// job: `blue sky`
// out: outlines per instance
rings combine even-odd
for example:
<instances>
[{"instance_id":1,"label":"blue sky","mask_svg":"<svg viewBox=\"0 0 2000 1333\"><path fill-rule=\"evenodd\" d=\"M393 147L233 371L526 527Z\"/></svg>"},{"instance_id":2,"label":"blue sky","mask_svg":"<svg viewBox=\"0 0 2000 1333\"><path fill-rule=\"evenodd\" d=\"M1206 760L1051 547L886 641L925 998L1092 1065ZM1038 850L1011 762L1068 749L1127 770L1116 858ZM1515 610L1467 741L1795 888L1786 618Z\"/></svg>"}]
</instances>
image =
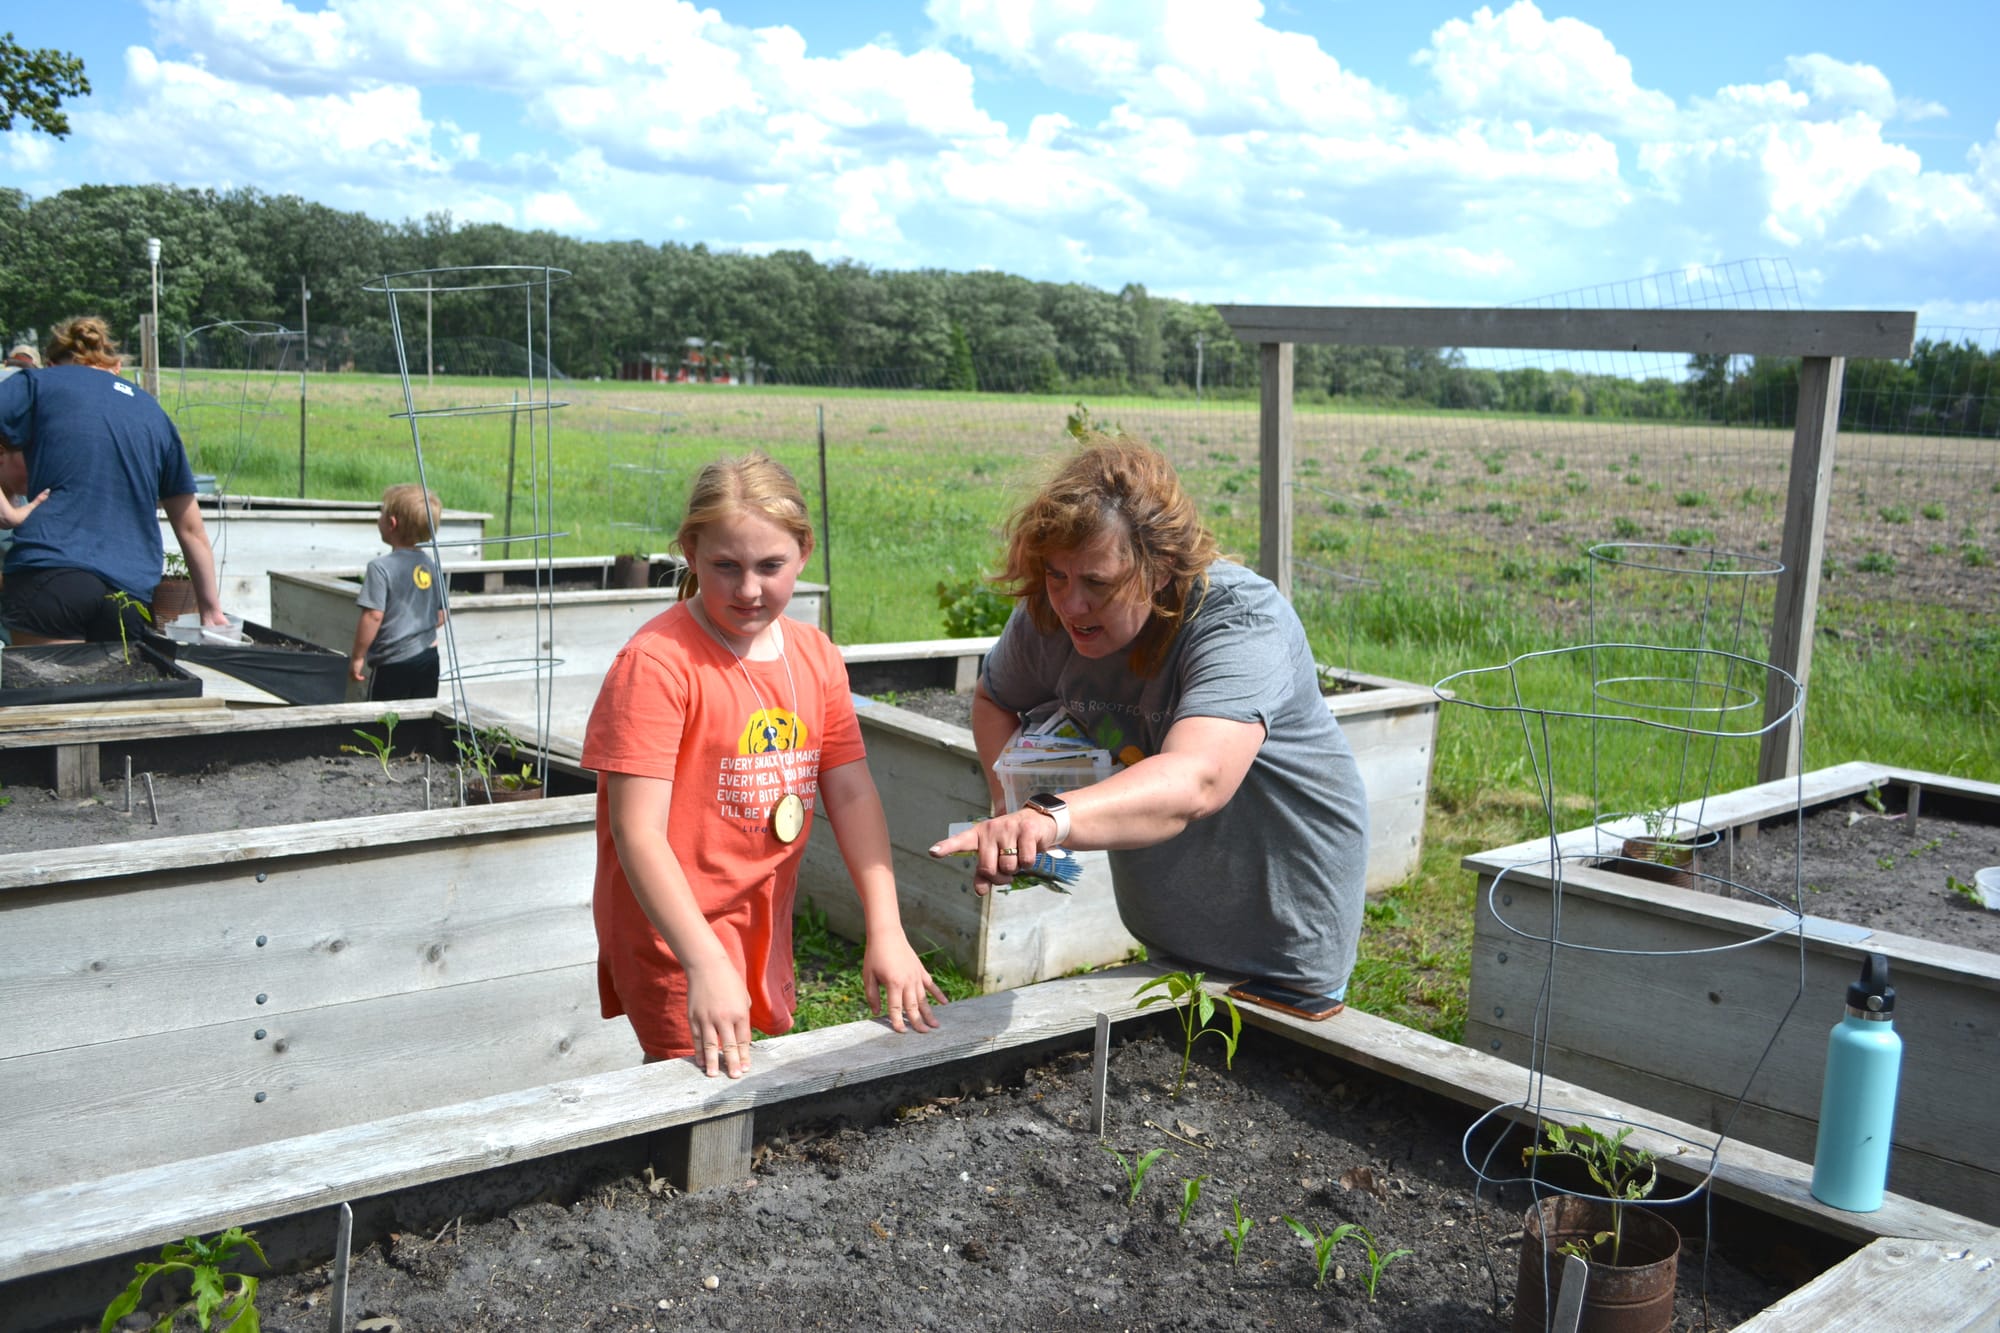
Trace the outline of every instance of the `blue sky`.
<instances>
[{"instance_id":1,"label":"blue sky","mask_svg":"<svg viewBox=\"0 0 2000 1333\"><path fill-rule=\"evenodd\" d=\"M1129 281L1191 300L1479 305L1762 256L1788 261L1807 306L1917 309L1929 326L2000 327L2000 82L1989 71L1997 20L1990 4L1560 3L1493 5L1232 0L721 0L709 8L655 0L102 0L93 5L14 8L3 21L21 42L82 54L96 91L72 108L73 135L0 134L0 177L38 196L81 183L155 182L293 193L394 221L446 208L457 217L604 238L692 242L759 252L788 247L884 267L990 268L1114 289Z\"/></svg>"}]
</instances>

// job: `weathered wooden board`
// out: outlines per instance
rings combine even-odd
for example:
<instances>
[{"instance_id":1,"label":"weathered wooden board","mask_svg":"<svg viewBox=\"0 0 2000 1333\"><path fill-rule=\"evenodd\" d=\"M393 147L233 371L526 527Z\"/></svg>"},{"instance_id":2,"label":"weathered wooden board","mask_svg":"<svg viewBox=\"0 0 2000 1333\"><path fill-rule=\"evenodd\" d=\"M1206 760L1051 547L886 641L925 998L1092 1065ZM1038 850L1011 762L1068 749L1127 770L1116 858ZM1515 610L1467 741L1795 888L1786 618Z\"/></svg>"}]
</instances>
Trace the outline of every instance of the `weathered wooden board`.
<instances>
[{"instance_id":1,"label":"weathered wooden board","mask_svg":"<svg viewBox=\"0 0 2000 1333\"><path fill-rule=\"evenodd\" d=\"M1913 345L1916 319L1913 311L1745 311L1628 309L1298 307L1262 305L1222 305L1216 309L1240 340L1251 343L1329 343L1375 346L1601 350L1606 351L1908 358Z\"/></svg>"},{"instance_id":2,"label":"weathered wooden board","mask_svg":"<svg viewBox=\"0 0 2000 1333\"><path fill-rule=\"evenodd\" d=\"M0 1196L96 1179L106 1173L198 1157L631 1065L642 1057L628 1023L599 1018L594 945L589 962L308 1009L297 1009L0 1060L0 1085L8 1088L7 1152L0 1155Z\"/></svg>"},{"instance_id":3,"label":"weathered wooden board","mask_svg":"<svg viewBox=\"0 0 2000 1333\"><path fill-rule=\"evenodd\" d=\"M1897 1189L2000 1223L2000 1157L1983 1128L1985 1109L2000 1099L2000 956L1878 931L1858 943L1832 937L1809 917L1802 951L1796 933L1734 951L1662 958L1631 956L1631 952L1715 948L1767 933L1778 913L1766 902L1718 897L1570 863L1565 867L1555 988L1563 1000L1551 1021L1543 1012L1548 947L1505 928L1489 908L1489 890L1503 866L1521 864L1501 881L1492 905L1520 930L1547 936L1551 909L1546 840L1475 855L1465 864L1480 873L1466 1041L1524 1065L1540 1042L1547 1071L1604 1088L1714 1129L1729 1121L1731 1134L1798 1157L1812 1154L1828 1030L1864 950L1888 955L1912 1037L1906 1042L1890 1176ZM1864 791L1872 783L1909 783L1983 800L2000 796L2000 787L1878 765L1848 764L1711 798L1699 814L1704 827L1723 830ZM1597 846L1588 829L1563 834L1561 844L1579 857ZM1789 896L1790 884L1760 887Z\"/></svg>"},{"instance_id":4,"label":"weathered wooden board","mask_svg":"<svg viewBox=\"0 0 2000 1333\"><path fill-rule=\"evenodd\" d=\"M88 1045L236 1019L255 1020L375 996L429 990L596 959L590 908L595 855L592 797L573 797L561 822L518 827L522 806L554 806L554 800L449 810L448 832L420 814L382 817L398 823L395 833L312 854L287 854L282 838L269 837L272 853L235 867L215 857L212 838L187 838L152 867L93 881L82 875L0 894L0 1058ZM329 825L290 826L309 835Z\"/></svg>"},{"instance_id":5,"label":"weathered wooden board","mask_svg":"<svg viewBox=\"0 0 2000 1333\"><path fill-rule=\"evenodd\" d=\"M1922 1330L1926 1333L1989 1333L2000 1326L2000 1265L1991 1246L1897 1238L1876 1239L1850 1258L1737 1327L1737 1333L1833 1333L1837 1330Z\"/></svg>"}]
</instances>

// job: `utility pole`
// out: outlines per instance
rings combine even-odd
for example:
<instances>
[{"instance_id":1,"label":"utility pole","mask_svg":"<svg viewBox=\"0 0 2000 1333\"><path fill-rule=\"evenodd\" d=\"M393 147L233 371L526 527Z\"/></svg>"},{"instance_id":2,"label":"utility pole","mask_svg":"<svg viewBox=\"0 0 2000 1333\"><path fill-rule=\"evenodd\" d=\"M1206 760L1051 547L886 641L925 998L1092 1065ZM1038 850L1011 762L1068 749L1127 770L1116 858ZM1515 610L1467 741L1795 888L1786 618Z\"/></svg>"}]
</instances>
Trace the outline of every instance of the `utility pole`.
<instances>
[{"instance_id":1,"label":"utility pole","mask_svg":"<svg viewBox=\"0 0 2000 1333\"><path fill-rule=\"evenodd\" d=\"M427 274L426 281L426 384L427 390L434 386L432 378L435 366L432 342L432 306L433 300L432 277Z\"/></svg>"},{"instance_id":2,"label":"utility pole","mask_svg":"<svg viewBox=\"0 0 2000 1333\"><path fill-rule=\"evenodd\" d=\"M307 450L307 374L309 363L309 303L311 294L303 274L300 278L301 296L301 350L299 428L299 464L298 499L306 496Z\"/></svg>"},{"instance_id":3,"label":"utility pole","mask_svg":"<svg viewBox=\"0 0 2000 1333\"><path fill-rule=\"evenodd\" d=\"M146 251L151 272L152 306L151 322L143 342L143 388L157 399L158 389L159 265L161 250L161 241L155 237L146 240Z\"/></svg>"},{"instance_id":4,"label":"utility pole","mask_svg":"<svg viewBox=\"0 0 2000 1333\"><path fill-rule=\"evenodd\" d=\"M1198 331L1195 335L1195 342L1197 357L1195 372L1195 384L1198 404L1202 399L1203 393L1203 358L1205 337L1203 333Z\"/></svg>"}]
</instances>

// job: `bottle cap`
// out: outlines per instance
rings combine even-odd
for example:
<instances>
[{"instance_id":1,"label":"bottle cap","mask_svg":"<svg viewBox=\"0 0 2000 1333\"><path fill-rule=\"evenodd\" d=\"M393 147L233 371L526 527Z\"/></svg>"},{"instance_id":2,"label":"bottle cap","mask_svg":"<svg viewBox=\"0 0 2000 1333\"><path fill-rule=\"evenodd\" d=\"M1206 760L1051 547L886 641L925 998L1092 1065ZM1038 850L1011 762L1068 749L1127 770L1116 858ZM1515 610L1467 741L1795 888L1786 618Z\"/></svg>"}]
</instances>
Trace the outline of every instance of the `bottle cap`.
<instances>
[{"instance_id":1,"label":"bottle cap","mask_svg":"<svg viewBox=\"0 0 2000 1333\"><path fill-rule=\"evenodd\" d=\"M1884 954L1871 952L1865 954L1859 980L1848 988L1846 1002L1849 1007L1873 1013L1888 1013L1893 1011L1895 1003L1895 990L1889 983L1889 962Z\"/></svg>"}]
</instances>

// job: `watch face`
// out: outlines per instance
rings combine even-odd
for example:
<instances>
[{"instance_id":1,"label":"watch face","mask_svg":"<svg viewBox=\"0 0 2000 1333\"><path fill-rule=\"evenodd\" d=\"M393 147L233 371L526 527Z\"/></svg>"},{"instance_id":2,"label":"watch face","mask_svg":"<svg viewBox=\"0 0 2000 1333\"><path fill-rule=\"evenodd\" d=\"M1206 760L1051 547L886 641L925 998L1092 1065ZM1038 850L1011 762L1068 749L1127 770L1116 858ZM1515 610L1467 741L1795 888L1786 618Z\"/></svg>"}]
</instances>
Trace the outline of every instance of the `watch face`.
<instances>
[{"instance_id":1,"label":"watch face","mask_svg":"<svg viewBox=\"0 0 2000 1333\"><path fill-rule=\"evenodd\" d=\"M1031 795L1026 802L1030 806L1047 811L1052 811L1065 808L1065 802L1054 794L1044 792Z\"/></svg>"}]
</instances>

